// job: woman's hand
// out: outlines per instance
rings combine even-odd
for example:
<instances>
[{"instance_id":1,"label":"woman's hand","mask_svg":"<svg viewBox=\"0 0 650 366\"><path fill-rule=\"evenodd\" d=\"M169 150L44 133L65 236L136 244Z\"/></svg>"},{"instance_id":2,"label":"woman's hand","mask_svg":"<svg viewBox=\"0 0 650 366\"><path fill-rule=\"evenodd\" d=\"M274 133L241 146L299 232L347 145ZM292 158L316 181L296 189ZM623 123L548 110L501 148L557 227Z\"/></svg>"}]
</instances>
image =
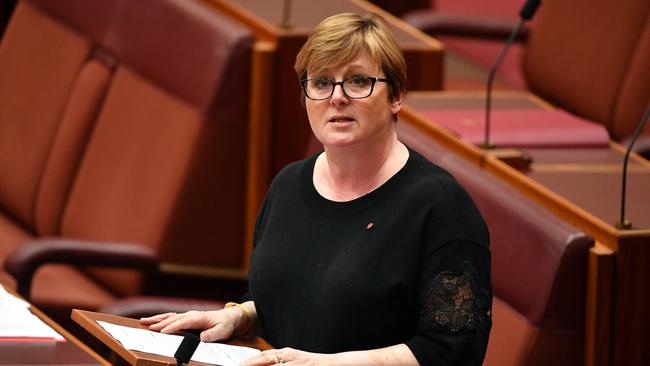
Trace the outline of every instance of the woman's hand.
<instances>
[{"instance_id":1,"label":"woman's hand","mask_svg":"<svg viewBox=\"0 0 650 366\"><path fill-rule=\"evenodd\" d=\"M297 365L306 365L315 366L324 365L331 366L335 365L336 354L323 354L306 352L290 348L285 348L278 350L274 349L264 351L255 357L249 359L240 365L243 366L261 366L285 364L290 366Z\"/></svg>"},{"instance_id":2,"label":"woman's hand","mask_svg":"<svg viewBox=\"0 0 650 366\"><path fill-rule=\"evenodd\" d=\"M208 342L227 339L234 335L239 328L247 327L245 316L241 310L235 307L214 311L189 311L181 314L173 313L166 313L140 319L141 324L149 326L149 330L158 331L169 334L176 334L183 330L190 330L194 329L202 331L200 337L201 341Z\"/></svg>"},{"instance_id":3,"label":"woman's hand","mask_svg":"<svg viewBox=\"0 0 650 366\"><path fill-rule=\"evenodd\" d=\"M330 354L312 353L289 348L267 350L241 364L241 366L261 366L285 364L289 366L299 365L318 366L324 365L331 366L377 366L381 365L392 366L398 365L403 366L419 366L418 361L408 347L404 344L400 344L384 348L361 351L353 351Z\"/></svg>"}]
</instances>

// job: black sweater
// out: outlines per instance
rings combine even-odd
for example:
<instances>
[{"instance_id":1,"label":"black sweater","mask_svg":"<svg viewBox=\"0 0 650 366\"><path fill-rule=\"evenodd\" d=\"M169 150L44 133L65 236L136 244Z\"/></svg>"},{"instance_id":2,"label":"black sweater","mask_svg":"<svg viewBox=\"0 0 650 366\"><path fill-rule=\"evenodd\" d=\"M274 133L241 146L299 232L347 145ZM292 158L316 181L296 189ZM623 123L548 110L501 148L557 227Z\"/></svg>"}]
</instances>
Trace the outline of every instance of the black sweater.
<instances>
[{"instance_id":1,"label":"black sweater","mask_svg":"<svg viewBox=\"0 0 650 366\"><path fill-rule=\"evenodd\" d=\"M490 258L488 233L482 217L469 196L449 174L410 149L410 156L405 166L382 186L366 195L348 202L334 202L321 197L314 187L312 177L316 156L287 166L273 181L260 212L256 226L255 243L249 276L250 298L254 300L264 336L275 347L291 347L312 352L329 353L380 348L405 342L422 365L480 365L484 356L491 325L491 307Z\"/></svg>"}]
</instances>

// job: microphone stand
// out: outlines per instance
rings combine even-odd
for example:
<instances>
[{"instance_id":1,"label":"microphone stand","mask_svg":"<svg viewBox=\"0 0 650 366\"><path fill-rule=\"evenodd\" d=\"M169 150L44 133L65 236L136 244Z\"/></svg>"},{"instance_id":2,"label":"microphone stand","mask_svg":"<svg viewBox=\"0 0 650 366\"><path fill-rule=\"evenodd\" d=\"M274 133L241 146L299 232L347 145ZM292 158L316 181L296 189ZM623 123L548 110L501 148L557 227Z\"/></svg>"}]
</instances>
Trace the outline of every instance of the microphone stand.
<instances>
[{"instance_id":1,"label":"microphone stand","mask_svg":"<svg viewBox=\"0 0 650 366\"><path fill-rule=\"evenodd\" d=\"M650 103L644 113L637 127L629 144L625 155L623 164L622 185L622 189L620 219L615 225L618 229L631 229L632 225L630 221L625 218L626 191L627 171L629 156L635 143L643 128L650 115Z\"/></svg>"},{"instance_id":2,"label":"microphone stand","mask_svg":"<svg viewBox=\"0 0 650 366\"><path fill-rule=\"evenodd\" d=\"M282 20L280 26L281 28L288 29L292 28L291 19L291 15L292 1L290 0L284 0L283 3L283 13Z\"/></svg>"},{"instance_id":3,"label":"microphone stand","mask_svg":"<svg viewBox=\"0 0 650 366\"><path fill-rule=\"evenodd\" d=\"M524 5L520 11L520 19L506 41L503 48L498 55L496 60L489 72L487 84L486 97L484 142L479 147L490 151L490 154L498 158L507 164L517 169L527 169L532 159L529 155L518 149L495 149L495 145L490 142L491 113L492 95L492 88L497 70L503 61L507 52L511 46L522 27L525 21L532 19L537 9L541 3L541 0L528 0Z\"/></svg>"},{"instance_id":4,"label":"microphone stand","mask_svg":"<svg viewBox=\"0 0 650 366\"><path fill-rule=\"evenodd\" d=\"M491 149L495 147L490 141L490 126L491 104L492 85L493 85L495 75L497 70L503 61L507 52L511 46L524 23L525 19L521 18L518 22L510 34L504 46L498 55L496 60L489 72L487 85L486 98L485 132L485 138L484 143L479 146L485 149Z\"/></svg>"}]
</instances>

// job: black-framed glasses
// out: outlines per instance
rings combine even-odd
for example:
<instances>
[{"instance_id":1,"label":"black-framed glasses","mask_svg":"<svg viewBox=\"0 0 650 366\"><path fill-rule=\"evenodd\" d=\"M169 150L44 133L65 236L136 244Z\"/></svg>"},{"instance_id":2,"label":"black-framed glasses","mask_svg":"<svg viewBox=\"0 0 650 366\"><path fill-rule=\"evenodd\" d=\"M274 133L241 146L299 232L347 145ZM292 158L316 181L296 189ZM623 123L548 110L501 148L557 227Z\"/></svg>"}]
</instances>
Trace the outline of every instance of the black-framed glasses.
<instances>
[{"instance_id":1,"label":"black-framed glasses","mask_svg":"<svg viewBox=\"0 0 650 366\"><path fill-rule=\"evenodd\" d=\"M372 93L376 82L383 82L390 83L391 80L384 78L365 76L354 76L338 82L324 78L307 78L301 80L301 85L305 94L309 99L316 100L324 100L330 98L333 94L336 85L340 85L346 97L353 99L361 99L369 97Z\"/></svg>"}]
</instances>

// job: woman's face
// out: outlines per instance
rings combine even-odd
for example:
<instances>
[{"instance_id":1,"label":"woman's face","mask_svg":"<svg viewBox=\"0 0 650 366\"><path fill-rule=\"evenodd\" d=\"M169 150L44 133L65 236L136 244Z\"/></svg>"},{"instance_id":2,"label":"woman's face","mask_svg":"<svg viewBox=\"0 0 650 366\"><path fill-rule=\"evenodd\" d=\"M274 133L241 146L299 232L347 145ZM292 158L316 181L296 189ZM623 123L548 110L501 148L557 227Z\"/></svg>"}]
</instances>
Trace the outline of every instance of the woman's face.
<instances>
[{"instance_id":1,"label":"woman's face","mask_svg":"<svg viewBox=\"0 0 650 366\"><path fill-rule=\"evenodd\" d=\"M372 93L369 97L362 99L351 99L344 94L341 85L335 86L333 94L329 99L321 100L313 100L306 98L305 103L308 116L312 130L319 141L327 148L351 146L357 144L367 144L376 141L385 141L386 134L392 134L394 130L393 115L401 109L401 96L391 101L389 97L389 84L384 82L376 82ZM353 60L345 65L316 74L308 74L307 78L324 78L338 82L356 76L365 76L385 78L379 67L371 62L366 54L362 53Z\"/></svg>"}]
</instances>

